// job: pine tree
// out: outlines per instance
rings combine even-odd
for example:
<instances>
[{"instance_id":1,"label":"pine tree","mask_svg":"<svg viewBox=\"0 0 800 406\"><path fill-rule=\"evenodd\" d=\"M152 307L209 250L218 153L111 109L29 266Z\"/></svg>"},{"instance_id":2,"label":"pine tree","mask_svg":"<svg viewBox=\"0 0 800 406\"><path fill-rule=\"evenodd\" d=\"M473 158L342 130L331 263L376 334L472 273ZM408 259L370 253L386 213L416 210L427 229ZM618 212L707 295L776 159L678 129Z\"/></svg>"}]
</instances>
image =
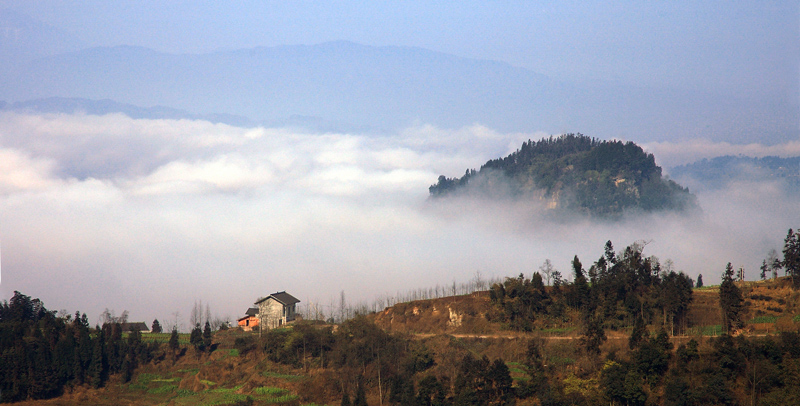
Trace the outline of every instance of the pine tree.
<instances>
[{"instance_id":1,"label":"pine tree","mask_svg":"<svg viewBox=\"0 0 800 406\"><path fill-rule=\"evenodd\" d=\"M576 254L572 262L574 276L573 289L573 305L575 308L582 309L589 304L590 289L583 270L581 263Z\"/></svg>"},{"instance_id":2,"label":"pine tree","mask_svg":"<svg viewBox=\"0 0 800 406\"><path fill-rule=\"evenodd\" d=\"M199 323L197 323L191 332L190 337L190 344L195 347L195 349L198 353L205 349L203 338L203 334Z\"/></svg>"},{"instance_id":3,"label":"pine tree","mask_svg":"<svg viewBox=\"0 0 800 406\"><path fill-rule=\"evenodd\" d=\"M151 327L151 333L158 334L158 333L162 333L162 328L158 320L156 319L154 319L154 320Z\"/></svg>"},{"instance_id":4,"label":"pine tree","mask_svg":"<svg viewBox=\"0 0 800 406\"><path fill-rule=\"evenodd\" d=\"M587 320L584 334L580 339L588 354L600 355L600 345L607 340L601 321L596 318L590 316Z\"/></svg>"},{"instance_id":5,"label":"pine tree","mask_svg":"<svg viewBox=\"0 0 800 406\"><path fill-rule=\"evenodd\" d=\"M202 338L203 336L203 344L207 351L211 351L212 339L212 333L209 321L206 321L204 328Z\"/></svg>"},{"instance_id":6,"label":"pine tree","mask_svg":"<svg viewBox=\"0 0 800 406\"><path fill-rule=\"evenodd\" d=\"M728 263L722 279L719 292L720 304L722 312L723 321L726 331L730 331L733 327L737 328L741 326L741 322L740 318L743 305L743 298L740 290L735 284L733 280L734 272L731 263Z\"/></svg>"},{"instance_id":7,"label":"pine tree","mask_svg":"<svg viewBox=\"0 0 800 406\"><path fill-rule=\"evenodd\" d=\"M104 352L105 335L103 330L99 326L95 329L98 331L98 336L93 341L93 349L91 362L89 366L88 377L90 385L95 388L101 387L105 382L108 372L108 365L105 350Z\"/></svg>"},{"instance_id":8,"label":"pine tree","mask_svg":"<svg viewBox=\"0 0 800 406\"><path fill-rule=\"evenodd\" d=\"M173 352L178 350L180 346L179 341L179 335L177 329L178 328L173 328L170 338L169 343L169 348L174 351Z\"/></svg>"},{"instance_id":9,"label":"pine tree","mask_svg":"<svg viewBox=\"0 0 800 406\"><path fill-rule=\"evenodd\" d=\"M702 274L699 274L698 277L696 284L697 289L698 288L702 288L703 286L703 281Z\"/></svg>"},{"instance_id":10,"label":"pine tree","mask_svg":"<svg viewBox=\"0 0 800 406\"><path fill-rule=\"evenodd\" d=\"M357 388L355 396L353 400L353 406L368 406L366 399L366 396L363 381L363 377L359 377L358 382Z\"/></svg>"},{"instance_id":11,"label":"pine tree","mask_svg":"<svg viewBox=\"0 0 800 406\"><path fill-rule=\"evenodd\" d=\"M494 361L486 372L487 389L491 404L505 405L510 403L514 397L513 380L510 375L510 370L502 359L499 358Z\"/></svg>"},{"instance_id":12,"label":"pine tree","mask_svg":"<svg viewBox=\"0 0 800 406\"><path fill-rule=\"evenodd\" d=\"M629 348L633 350L638 347L641 342L647 338L645 336L647 333L646 327L642 317L636 317L633 329L628 341Z\"/></svg>"},{"instance_id":13,"label":"pine tree","mask_svg":"<svg viewBox=\"0 0 800 406\"><path fill-rule=\"evenodd\" d=\"M351 406L351 403L349 395L347 391L344 391L342 396L342 400L341 401L340 406Z\"/></svg>"},{"instance_id":14,"label":"pine tree","mask_svg":"<svg viewBox=\"0 0 800 406\"><path fill-rule=\"evenodd\" d=\"M800 287L800 230L795 232L790 228L785 239L785 243L783 251L784 258L782 264L787 274L791 277L792 285L795 289Z\"/></svg>"}]
</instances>

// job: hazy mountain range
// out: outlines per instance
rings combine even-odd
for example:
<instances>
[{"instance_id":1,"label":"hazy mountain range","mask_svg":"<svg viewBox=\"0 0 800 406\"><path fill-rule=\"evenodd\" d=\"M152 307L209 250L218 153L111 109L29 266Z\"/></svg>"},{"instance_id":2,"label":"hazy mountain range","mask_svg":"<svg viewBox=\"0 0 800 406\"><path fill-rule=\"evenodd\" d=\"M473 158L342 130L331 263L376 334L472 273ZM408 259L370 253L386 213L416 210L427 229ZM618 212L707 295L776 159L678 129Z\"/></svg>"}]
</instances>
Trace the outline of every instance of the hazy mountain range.
<instances>
[{"instance_id":1,"label":"hazy mountain range","mask_svg":"<svg viewBox=\"0 0 800 406\"><path fill-rule=\"evenodd\" d=\"M777 182L787 191L794 193L800 193L800 157L785 158L770 156L758 158L739 156L724 156L711 159L703 159L694 163L680 166L671 169L670 174L673 178L681 180L691 184L706 188L715 189L730 187L732 182L749 182L770 181Z\"/></svg>"},{"instance_id":2,"label":"hazy mountain range","mask_svg":"<svg viewBox=\"0 0 800 406\"><path fill-rule=\"evenodd\" d=\"M645 141L671 137L696 137L737 142L760 134L761 142L772 143L796 138L798 130L797 100L782 100L780 96L766 100L695 89L639 88L621 83L566 83L502 62L464 58L420 48L387 46L377 47L342 41L311 45L264 47L199 54L169 54L134 46L81 48L81 42L24 16L7 12L0 13L0 52L9 57L0 66L0 98L10 106L44 106L45 110L74 109L77 97L88 110L130 112L132 108L142 117L164 117L182 109L187 117L210 118L229 123L301 124L330 131L390 132L418 123L453 128L479 123L503 132L536 131L555 133L578 131L602 138L621 138Z\"/></svg>"}]
</instances>

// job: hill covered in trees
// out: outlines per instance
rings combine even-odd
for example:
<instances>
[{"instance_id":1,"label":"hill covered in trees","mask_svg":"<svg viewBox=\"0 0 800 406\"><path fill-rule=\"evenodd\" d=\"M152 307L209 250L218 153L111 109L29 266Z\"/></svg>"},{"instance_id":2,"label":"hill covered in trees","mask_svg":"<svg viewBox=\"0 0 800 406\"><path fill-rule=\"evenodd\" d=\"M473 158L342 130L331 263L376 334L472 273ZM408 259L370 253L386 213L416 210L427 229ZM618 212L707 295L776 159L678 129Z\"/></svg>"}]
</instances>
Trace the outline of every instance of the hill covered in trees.
<instances>
[{"instance_id":1,"label":"hill covered in trees","mask_svg":"<svg viewBox=\"0 0 800 406\"><path fill-rule=\"evenodd\" d=\"M510 196L516 198L543 200L552 209L563 209L603 217L615 217L632 210L652 211L667 210L683 210L695 205L694 196L685 188L662 176L662 170L655 162L654 156L645 152L633 142L603 141L578 134L569 134L535 141L527 141L516 151L505 157L488 161L477 171L469 168L461 178L448 178L443 175L429 188L430 196L434 198L463 194L475 194L491 198Z\"/></svg>"}]
</instances>

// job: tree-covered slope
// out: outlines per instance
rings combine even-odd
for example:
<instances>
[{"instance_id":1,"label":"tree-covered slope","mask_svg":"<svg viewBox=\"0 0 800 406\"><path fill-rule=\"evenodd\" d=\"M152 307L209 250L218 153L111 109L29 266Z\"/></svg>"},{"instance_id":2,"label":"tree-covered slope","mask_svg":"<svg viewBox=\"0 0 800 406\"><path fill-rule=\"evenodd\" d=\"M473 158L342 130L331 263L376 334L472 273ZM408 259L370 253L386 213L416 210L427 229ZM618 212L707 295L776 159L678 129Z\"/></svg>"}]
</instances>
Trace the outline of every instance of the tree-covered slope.
<instances>
[{"instance_id":1,"label":"tree-covered slope","mask_svg":"<svg viewBox=\"0 0 800 406\"><path fill-rule=\"evenodd\" d=\"M439 177L438 182L429 188L431 198L470 192L497 198L506 193L518 198L541 199L547 201L549 207L576 211L598 216L617 216L628 210L656 211L661 210L681 210L694 205L694 198L687 189L662 176L662 170L655 162L654 156L645 152L634 142L602 141L579 134L568 134L524 143L518 150L506 157L488 161L477 171L468 169L462 178Z\"/></svg>"}]
</instances>

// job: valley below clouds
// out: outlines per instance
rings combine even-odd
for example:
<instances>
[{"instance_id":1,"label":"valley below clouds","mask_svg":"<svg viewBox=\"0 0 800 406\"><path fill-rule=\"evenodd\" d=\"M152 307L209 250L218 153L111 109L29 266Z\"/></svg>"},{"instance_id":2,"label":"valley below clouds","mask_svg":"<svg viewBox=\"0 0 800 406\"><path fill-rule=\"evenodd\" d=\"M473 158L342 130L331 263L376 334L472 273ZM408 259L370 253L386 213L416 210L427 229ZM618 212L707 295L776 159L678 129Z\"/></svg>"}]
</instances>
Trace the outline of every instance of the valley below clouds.
<instances>
[{"instance_id":1,"label":"valley below clouds","mask_svg":"<svg viewBox=\"0 0 800 406\"><path fill-rule=\"evenodd\" d=\"M706 190L687 184L700 200L700 212L630 215L615 223L583 218L553 219L535 202L489 202L476 199L428 200L428 188L441 175L452 177L517 149L526 140L550 136L544 133L504 133L478 124L450 130L420 123L389 135L305 132L283 128L244 128L198 120L133 119L124 115L38 114L6 111L0 113L0 242L2 253L2 297L11 297L15 289L71 311L86 311L93 321L104 308L130 311L132 319L148 321L178 312L186 317L196 299L209 303L214 313L235 318L267 291L287 290L302 301L333 305L343 290L351 302L369 302L378 296L470 280L477 272L488 278L533 273L547 258L566 276L574 254L587 265L599 257L607 239L619 250L636 241L646 241L645 254L669 260L693 278L702 273L707 284L716 284L727 262L744 267L751 280L770 248L780 249L787 228L800 226L797 198L774 182L732 182L724 189ZM796 156L800 153L798 142L770 145L690 141L641 144L665 168L719 155Z\"/></svg>"}]
</instances>

